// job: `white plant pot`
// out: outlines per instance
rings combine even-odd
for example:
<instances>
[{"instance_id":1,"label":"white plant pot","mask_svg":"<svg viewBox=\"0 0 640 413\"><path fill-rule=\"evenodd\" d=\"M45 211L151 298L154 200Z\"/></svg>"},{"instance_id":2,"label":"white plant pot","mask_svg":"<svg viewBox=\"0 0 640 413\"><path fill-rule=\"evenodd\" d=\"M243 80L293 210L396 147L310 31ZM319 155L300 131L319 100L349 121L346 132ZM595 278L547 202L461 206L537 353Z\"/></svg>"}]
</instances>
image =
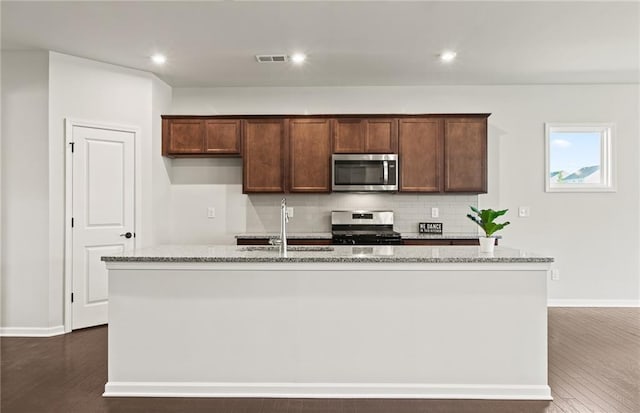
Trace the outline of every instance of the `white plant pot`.
<instances>
[{"instance_id":1,"label":"white plant pot","mask_svg":"<svg viewBox=\"0 0 640 413\"><path fill-rule=\"evenodd\" d=\"M495 242L495 238L493 237L481 237L479 238L480 244L480 252L487 253L492 253L494 252Z\"/></svg>"}]
</instances>

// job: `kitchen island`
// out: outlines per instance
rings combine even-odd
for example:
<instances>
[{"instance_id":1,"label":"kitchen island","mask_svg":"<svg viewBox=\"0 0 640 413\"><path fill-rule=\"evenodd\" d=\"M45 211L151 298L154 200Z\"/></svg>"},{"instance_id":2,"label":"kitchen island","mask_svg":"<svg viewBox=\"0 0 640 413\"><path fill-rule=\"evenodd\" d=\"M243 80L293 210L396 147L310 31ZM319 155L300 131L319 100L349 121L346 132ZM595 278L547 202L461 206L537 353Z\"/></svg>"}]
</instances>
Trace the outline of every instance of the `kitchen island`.
<instances>
[{"instance_id":1,"label":"kitchen island","mask_svg":"<svg viewBox=\"0 0 640 413\"><path fill-rule=\"evenodd\" d=\"M514 249L498 247L493 255L479 253L477 247L339 246L290 247L285 257L274 247L244 246L166 246L103 257L109 272L109 367L104 396L203 397L301 397L551 399L547 378L547 274L552 258L537 256Z\"/></svg>"}]
</instances>

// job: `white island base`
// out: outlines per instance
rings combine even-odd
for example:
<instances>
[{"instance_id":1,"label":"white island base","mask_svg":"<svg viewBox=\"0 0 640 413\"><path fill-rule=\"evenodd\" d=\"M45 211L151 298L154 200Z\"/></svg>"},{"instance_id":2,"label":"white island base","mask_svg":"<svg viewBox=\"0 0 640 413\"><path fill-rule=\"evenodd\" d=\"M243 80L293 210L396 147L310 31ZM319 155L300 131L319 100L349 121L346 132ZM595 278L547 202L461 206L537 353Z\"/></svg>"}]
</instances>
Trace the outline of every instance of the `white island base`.
<instances>
[{"instance_id":1,"label":"white island base","mask_svg":"<svg viewBox=\"0 0 640 413\"><path fill-rule=\"evenodd\" d=\"M549 263L401 263L109 262L109 293L108 382L103 396L200 397L454 398L475 399L552 399L547 380L547 333L546 276Z\"/></svg>"}]
</instances>

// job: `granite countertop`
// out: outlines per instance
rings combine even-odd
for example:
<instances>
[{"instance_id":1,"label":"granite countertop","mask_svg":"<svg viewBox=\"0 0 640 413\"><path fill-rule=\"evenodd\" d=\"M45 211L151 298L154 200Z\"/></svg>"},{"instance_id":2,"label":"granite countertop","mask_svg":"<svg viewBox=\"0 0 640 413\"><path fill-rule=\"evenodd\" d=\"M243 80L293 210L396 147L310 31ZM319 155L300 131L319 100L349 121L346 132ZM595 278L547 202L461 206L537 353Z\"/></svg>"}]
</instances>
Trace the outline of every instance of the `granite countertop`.
<instances>
[{"instance_id":1,"label":"granite countertop","mask_svg":"<svg viewBox=\"0 0 640 413\"><path fill-rule=\"evenodd\" d=\"M401 232L402 239L479 239L482 235L478 233L453 233L435 234L412 232ZM502 236L496 236L494 237L500 239Z\"/></svg>"},{"instance_id":2,"label":"granite countertop","mask_svg":"<svg viewBox=\"0 0 640 413\"><path fill-rule=\"evenodd\" d=\"M288 231L287 235L287 239L331 239L332 235L331 232L325 232L299 233L295 232L289 233ZM279 238L280 234L274 232L272 233L246 233L236 234L235 237L237 239L256 239L275 238Z\"/></svg>"},{"instance_id":3,"label":"granite countertop","mask_svg":"<svg viewBox=\"0 0 640 413\"><path fill-rule=\"evenodd\" d=\"M433 234L429 234L413 232L403 232L401 235L402 239L478 239L481 235L477 233L455 233ZM287 233L287 239L331 239L332 235L331 232L322 232L300 233L292 232L294 233ZM279 238L279 233L244 233L235 235L235 239L254 239ZM501 238L499 235L495 238Z\"/></svg>"},{"instance_id":4,"label":"granite countertop","mask_svg":"<svg viewBox=\"0 0 640 413\"><path fill-rule=\"evenodd\" d=\"M101 257L103 261L112 262L245 262L280 263L286 262L333 263L337 262L344 263L549 263L554 261L552 257L536 255L517 249L496 246L494 254L480 253L477 246L434 247L420 246L290 246L286 257L281 256L277 248L268 246L194 245L165 245L156 247L126 252L121 254Z\"/></svg>"}]
</instances>

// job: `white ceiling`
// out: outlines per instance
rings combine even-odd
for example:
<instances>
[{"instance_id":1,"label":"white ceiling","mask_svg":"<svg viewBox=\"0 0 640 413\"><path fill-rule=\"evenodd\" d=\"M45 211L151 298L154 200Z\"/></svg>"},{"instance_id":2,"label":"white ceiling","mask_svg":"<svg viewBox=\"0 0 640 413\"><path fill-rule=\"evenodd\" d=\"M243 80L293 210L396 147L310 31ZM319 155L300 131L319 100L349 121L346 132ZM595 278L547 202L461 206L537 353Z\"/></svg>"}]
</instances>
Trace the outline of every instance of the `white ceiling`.
<instances>
[{"instance_id":1,"label":"white ceiling","mask_svg":"<svg viewBox=\"0 0 640 413\"><path fill-rule=\"evenodd\" d=\"M236 1L214 2L1 2L2 48L6 50L25 49L51 50L153 72L174 87L235 86L409 85L455 84L621 83L638 83L640 68L640 2L480 2L250 2ZM290 54L297 51L308 53L308 61L301 67L284 64L258 64L253 57L257 54L281 53ZM458 58L454 64L442 64L436 56L445 48L457 50ZM148 57L156 52L166 53L169 62L162 68L153 65Z\"/></svg>"}]
</instances>

